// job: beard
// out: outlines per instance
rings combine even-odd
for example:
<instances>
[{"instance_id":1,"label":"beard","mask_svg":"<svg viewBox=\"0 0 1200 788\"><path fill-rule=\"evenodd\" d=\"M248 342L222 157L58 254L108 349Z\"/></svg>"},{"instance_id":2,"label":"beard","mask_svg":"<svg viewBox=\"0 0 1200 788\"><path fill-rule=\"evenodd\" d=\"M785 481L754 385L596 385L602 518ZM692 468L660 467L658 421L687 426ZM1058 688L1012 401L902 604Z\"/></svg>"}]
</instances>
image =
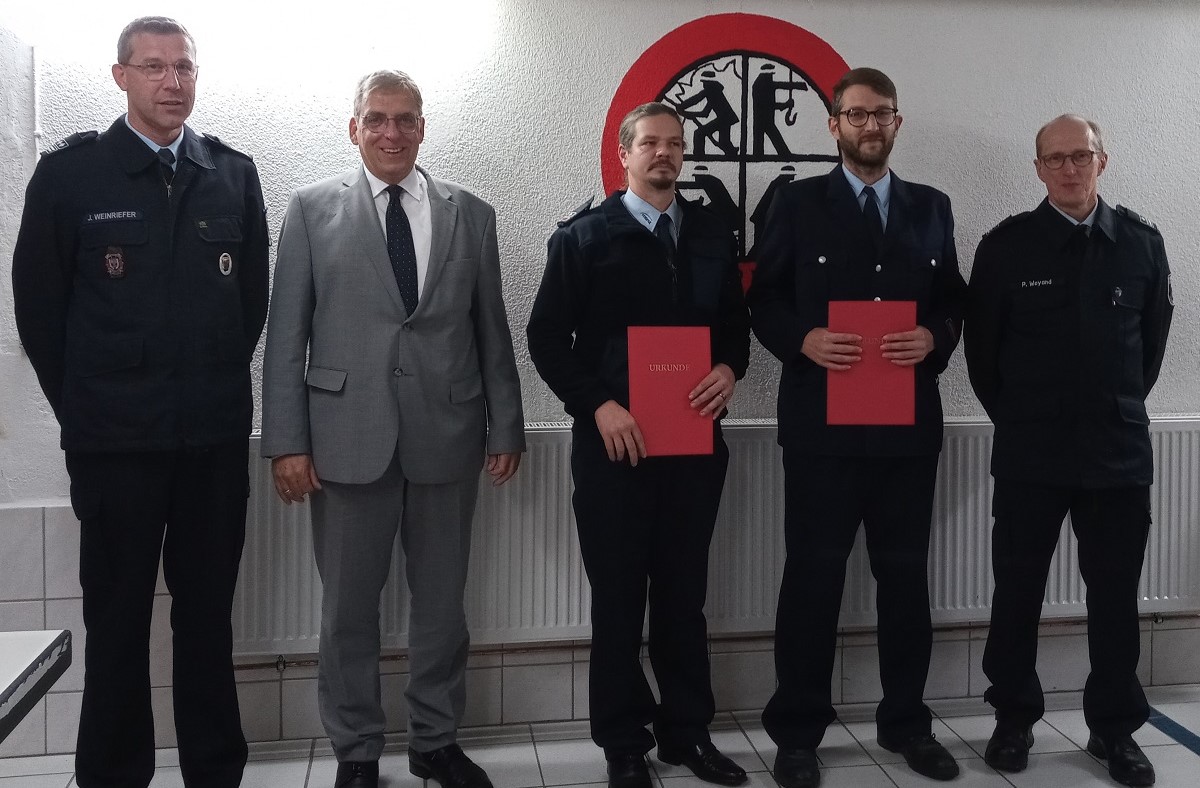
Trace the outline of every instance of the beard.
<instances>
[{"instance_id":1,"label":"beard","mask_svg":"<svg viewBox=\"0 0 1200 788\"><path fill-rule=\"evenodd\" d=\"M838 142L844 159L859 166L866 168L878 168L886 166L896 138L880 134L881 145L877 151L866 152L860 147L863 143L862 139L853 142L844 138ZM874 140L866 140L870 142Z\"/></svg>"}]
</instances>

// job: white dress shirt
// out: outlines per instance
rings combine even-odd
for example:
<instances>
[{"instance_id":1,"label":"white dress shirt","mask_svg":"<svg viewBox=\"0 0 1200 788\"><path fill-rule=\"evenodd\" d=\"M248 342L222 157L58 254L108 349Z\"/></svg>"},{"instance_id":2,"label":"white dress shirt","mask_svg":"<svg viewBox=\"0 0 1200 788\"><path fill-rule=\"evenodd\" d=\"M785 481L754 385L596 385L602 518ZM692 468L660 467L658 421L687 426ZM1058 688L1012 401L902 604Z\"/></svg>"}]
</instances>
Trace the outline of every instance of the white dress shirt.
<instances>
[{"instance_id":1,"label":"white dress shirt","mask_svg":"<svg viewBox=\"0 0 1200 788\"><path fill-rule=\"evenodd\" d=\"M430 203L428 197L428 187L426 179L414 166L408 175L398 184L403 190L401 205L408 219L412 233L416 257L418 298L422 295L429 264L432 234ZM386 214L390 198L386 190L389 185L374 175L364 167L364 172L369 183L380 223L386 239Z\"/></svg>"}]
</instances>

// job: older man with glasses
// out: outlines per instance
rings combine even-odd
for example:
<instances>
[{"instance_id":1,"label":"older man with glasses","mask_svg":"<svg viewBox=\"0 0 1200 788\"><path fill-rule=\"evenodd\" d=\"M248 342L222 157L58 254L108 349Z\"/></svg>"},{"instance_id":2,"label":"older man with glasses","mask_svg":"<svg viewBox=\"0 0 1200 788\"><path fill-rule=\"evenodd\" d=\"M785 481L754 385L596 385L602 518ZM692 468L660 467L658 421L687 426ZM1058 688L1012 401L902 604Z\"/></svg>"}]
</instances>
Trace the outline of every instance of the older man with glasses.
<instances>
[{"instance_id":1,"label":"older man with glasses","mask_svg":"<svg viewBox=\"0 0 1200 788\"><path fill-rule=\"evenodd\" d=\"M253 410L249 366L267 314L269 242L257 169L249 157L185 125L194 104L197 73L195 40L179 23L164 17L143 17L132 22L120 33L112 76L127 96L127 112L106 131L75 134L44 154L29 185L13 263L15 311L20 337L60 426L73 506L81 525L80 577L86 630L85 675L76 754L78 786L147 786L155 769L148 653L151 615L160 562L172 600L174 718L184 785L226 788L239 785L247 754L233 676L230 615L244 537L248 486L248 441Z\"/></svg>"},{"instance_id":2,"label":"older man with glasses","mask_svg":"<svg viewBox=\"0 0 1200 788\"><path fill-rule=\"evenodd\" d=\"M1035 168L1048 193L1037 209L1010 217L984 236L977 250L971 279L965 350L972 387L995 425L991 472L995 479L993 545L994 597L983 667L992 684L984 697L996 708L996 726L984 759L998 771L1019 772L1027 767L1033 725L1045 711L1036 665L1038 624L1050 563L1067 513L1078 541L1080 571L1087 586L1088 631L1091 669L1084 691L1084 716L1091 733L1087 750L1106 760L1111 778L1127 786L1152 786L1155 771L1131 736L1148 718L1149 708L1136 674L1139 658L1138 589L1149 527L1153 460L1145 401L1160 372L1173 309L1169 269L1162 237L1153 224L1124 207L1110 207L1097 193L1098 179L1109 163L1097 123L1075 115L1063 115L1046 124L1037 134Z\"/></svg>"}]
</instances>

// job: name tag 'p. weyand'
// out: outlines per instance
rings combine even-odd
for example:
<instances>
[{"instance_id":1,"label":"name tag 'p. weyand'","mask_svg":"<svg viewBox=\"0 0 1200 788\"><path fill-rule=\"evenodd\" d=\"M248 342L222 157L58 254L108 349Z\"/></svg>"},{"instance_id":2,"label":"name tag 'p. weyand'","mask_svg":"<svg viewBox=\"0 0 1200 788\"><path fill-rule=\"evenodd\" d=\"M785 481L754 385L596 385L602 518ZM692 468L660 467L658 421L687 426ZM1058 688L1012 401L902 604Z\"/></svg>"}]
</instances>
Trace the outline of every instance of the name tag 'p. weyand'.
<instances>
[{"instance_id":1,"label":"name tag 'p. weyand'","mask_svg":"<svg viewBox=\"0 0 1200 788\"><path fill-rule=\"evenodd\" d=\"M1034 288L1054 285L1054 280L1052 279L1026 280L1021 281L1020 286L1022 288Z\"/></svg>"}]
</instances>

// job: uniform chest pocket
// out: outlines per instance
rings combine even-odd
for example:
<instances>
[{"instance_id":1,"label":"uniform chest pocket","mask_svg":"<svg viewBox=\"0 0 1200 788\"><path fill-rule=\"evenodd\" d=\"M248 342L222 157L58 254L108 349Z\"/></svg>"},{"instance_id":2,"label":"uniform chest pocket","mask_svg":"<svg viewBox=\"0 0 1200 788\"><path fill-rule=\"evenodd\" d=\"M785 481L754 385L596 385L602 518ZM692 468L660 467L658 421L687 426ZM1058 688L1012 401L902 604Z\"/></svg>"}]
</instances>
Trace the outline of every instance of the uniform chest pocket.
<instances>
[{"instance_id":1,"label":"uniform chest pocket","mask_svg":"<svg viewBox=\"0 0 1200 788\"><path fill-rule=\"evenodd\" d=\"M127 220L97 223L84 225L80 231L79 267L84 276L90 278L94 277L115 282L125 279L132 271L135 278L149 262L145 253L149 232L148 223L143 219Z\"/></svg>"},{"instance_id":2,"label":"uniform chest pocket","mask_svg":"<svg viewBox=\"0 0 1200 788\"><path fill-rule=\"evenodd\" d=\"M240 247L243 237L241 218L236 216L218 216L196 219L196 229L199 237L216 257L216 270L222 277L231 277L240 263Z\"/></svg>"},{"instance_id":3,"label":"uniform chest pocket","mask_svg":"<svg viewBox=\"0 0 1200 788\"><path fill-rule=\"evenodd\" d=\"M1140 311L1144 308L1146 299L1146 290L1142 282L1130 282L1125 284L1111 286L1111 299L1114 306Z\"/></svg>"}]
</instances>

